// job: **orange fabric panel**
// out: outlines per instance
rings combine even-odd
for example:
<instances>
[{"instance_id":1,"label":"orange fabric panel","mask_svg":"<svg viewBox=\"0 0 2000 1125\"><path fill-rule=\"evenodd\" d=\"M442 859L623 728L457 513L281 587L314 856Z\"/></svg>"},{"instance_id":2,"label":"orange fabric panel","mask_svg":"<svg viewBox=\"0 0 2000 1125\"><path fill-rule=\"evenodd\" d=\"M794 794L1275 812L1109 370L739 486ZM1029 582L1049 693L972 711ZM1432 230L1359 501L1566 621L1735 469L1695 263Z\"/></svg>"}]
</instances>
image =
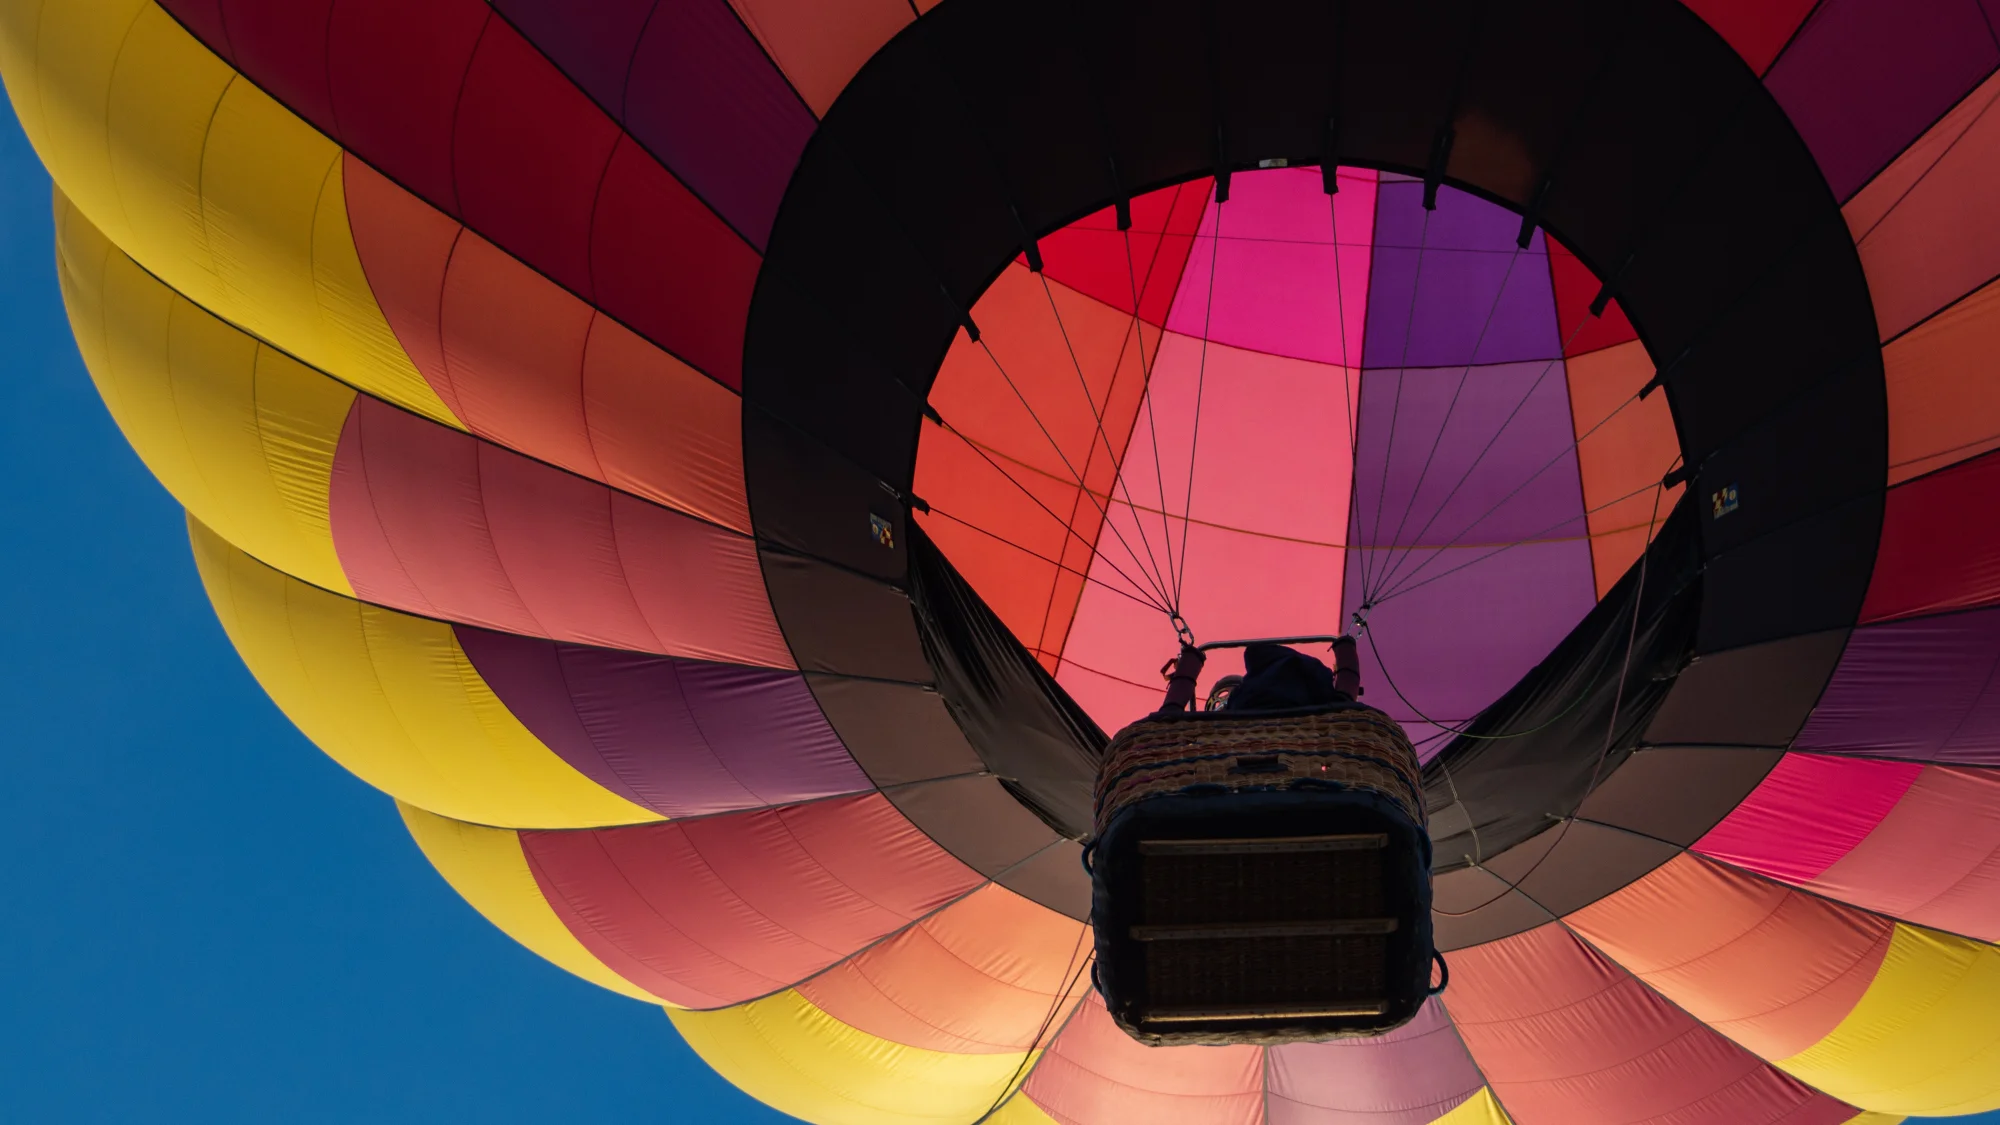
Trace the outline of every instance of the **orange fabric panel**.
<instances>
[{"instance_id":1,"label":"orange fabric panel","mask_svg":"<svg viewBox=\"0 0 2000 1125\"><path fill-rule=\"evenodd\" d=\"M1628 401L1656 372L1642 343L1635 340L1565 360L1581 480L1589 528L1597 593L1600 598L1640 556L1649 540L1647 529L1655 514L1655 493L1651 489L1617 500L1663 478L1679 456L1678 440L1665 394L1657 392L1640 401ZM1679 497L1680 485L1657 496L1657 517L1663 520Z\"/></svg>"},{"instance_id":2,"label":"orange fabric panel","mask_svg":"<svg viewBox=\"0 0 2000 1125\"><path fill-rule=\"evenodd\" d=\"M364 267L385 315L429 384L473 433L530 456L747 534L749 527L741 453L740 401L734 393L668 354L349 156L348 207Z\"/></svg>"},{"instance_id":3,"label":"orange fabric panel","mask_svg":"<svg viewBox=\"0 0 2000 1125\"><path fill-rule=\"evenodd\" d=\"M924 525L1011 630L1050 667L1060 652L1096 545L1137 582L1146 583L1140 564L1117 542L1099 543L1104 509L1125 499L1116 484L1161 334L1127 313L1049 281L1014 264L996 280L972 311L983 332L978 345L961 333L948 353L929 397L948 427L925 425L914 488L937 512Z\"/></svg>"},{"instance_id":4,"label":"orange fabric panel","mask_svg":"<svg viewBox=\"0 0 2000 1125\"><path fill-rule=\"evenodd\" d=\"M1785 1059L1823 1039L1853 1008L1874 978L1893 934L1893 923L1685 853L1620 891L1568 917L1571 928L1681 1008L1765 1059Z\"/></svg>"},{"instance_id":5,"label":"orange fabric panel","mask_svg":"<svg viewBox=\"0 0 2000 1125\"><path fill-rule=\"evenodd\" d=\"M874 1036L913 1047L962 1054L1012 1053L1046 1044L1082 993L1090 988L1087 964L1091 950L1086 926L996 885L988 885L891 939L796 986L807 1000L839 1021Z\"/></svg>"},{"instance_id":6,"label":"orange fabric panel","mask_svg":"<svg viewBox=\"0 0 2000 1125\"><path fill-rule=\"evenodd\" d=\"M1992 184L2000 181L2000 114L1992 110L2000 95L2000 73L1987 80L1913 144L1843 208L1869 283L1882 339L1890 339L2000 274L2000 210L1991 205Z\"/></svg>"},{"instance_id":7,"label":"orange fabric panel","mask_svg":"<svg viewBox=\"0 0 2000 1125\"><path fill-rule=\"evenodd\" d=\"M2000 395L1994 392L1993 362L2000 349L2000 282L1990 283L1889 343L1883 350L1889 413L1889 481L1892 485L2000 447Z\"/></svg>"},{"instance_id":8,"label":"orange fabric panel","mask_svg":"<svg viewBox=\"0 0 2000 1125\"><path fill-rule=\"evenodd\" d=\"M814 113L822 117L855 73L884 44L914 18L908 0L730 0L733 7Z\"/></svg>"},{"instance_id":9,"label":"orange fabric panel","mask_svg":"<svg viewBox=\"0 0 2000 1125\"><path fill-rule=\"evenodd\" d=\"M1026 1082L1024 1092L1051 1117L1066 1125L1120 1125L1133 1121L1152 1125L1254 1125L1263 1119L1264 1050L1247 1046L1144 1047L1127 1036L1112 1021L1094 992L1084 1001Z\"/></svg>"}]
</instances>

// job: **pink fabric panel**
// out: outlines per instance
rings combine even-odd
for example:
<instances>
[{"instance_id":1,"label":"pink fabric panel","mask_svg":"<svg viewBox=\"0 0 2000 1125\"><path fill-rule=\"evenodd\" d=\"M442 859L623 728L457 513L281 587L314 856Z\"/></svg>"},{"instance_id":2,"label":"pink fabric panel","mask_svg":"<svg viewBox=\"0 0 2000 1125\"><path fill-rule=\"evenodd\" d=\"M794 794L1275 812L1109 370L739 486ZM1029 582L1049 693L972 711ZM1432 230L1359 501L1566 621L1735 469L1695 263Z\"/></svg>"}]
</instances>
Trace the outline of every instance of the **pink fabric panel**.
<instances>
[{"instance_id":1,"label":"pink fabric panel","mask_svg":"<svg viewBox=\"0 0 2000 1125\"><path fill-rule=\"evenodd\" d=\"M1927 767L1868 836L1805 885L1828 896L1901 919L1991 942L2000 942L2000 771L1935 766Z\"/></svg>"},{"instance_id":2,"label":"pink fabric panel","mask_svg":"<svg viewBox=\"0 0 2000 1125\"><path fill-rule=\"evenodd\" d=\"M695 1007L728 1006L789 986L975 889L983 880L928 840L878 793L863 796L682 822L603 830L521 833L522 846L544 896L579 941L622 976L672 1002Z\"/></svg>"},{"instance_id":3,"label":"pink fabric panel","mask_svg":"<svg viewBox=\"0 0 2000 1125\"><path fill-rule=\"evenodd\" d=\"M1133 591L1114 566L1137 578L1140 568L1124 546L1165 563L1169 549L1182 572L1182 612L1201 639L1340 631L1341 557L1353 461L1345 422L1358 380L1352 370L1210 343L1204 361L1201 341L1170 334L1164 339L1123 466L1109 528L1099 533L1090 572L1096 581L1084 587L1055 678L1109 731L1159 706L1159 666L1175 646L1164 614L1106 587ZM1203 685L1242 669L1242 653L1232 648L1211 658ZM1193 526L1177 516L1187 505L1190 449L1194 467ZM1198 448L1194 431L1197 382L1200 386L1201 428ZM1271 489L1273 476L1295 482L1297 488ZM1123 503L1128 490L1140 513ZM1161 509L1177 514L1162 523Z\"/></svg>"},{"instance_id":4,"label":"pink fabric panel","mask_svg":"<svg viewBox=\"0 0 2000 1125\"><path fill-rule=\"evenodd\" d=\"M1802 1086L1699 1023L1585 945L1558 923L1452 954L1453 979L1445 1002L1475 1059L1517 1125L1635 1125L1708 1125L1720 1121L1738 1125L1835 1125L1856 1115L1853 1109Z\"/></svg>"},{"instance_id":5,"label":"pink fabric panel","mask_svg":"<svg viewBox=\"0 0 2000 1125\"><path fill-rule=\"evenodd\" d=\"M1264 1050L1247 1046L1149 1048L1131 1040L1112 1021L1094 991L1078 1008L1023 1087L1028 1096L1060 1125L1126 1125L1135 1121L1153 1125L1255 1125L1263 1119Z\"/></svg>"},{"instance_id":6,"label":"pink fabric panel","mask_svg":"<svg viewBox=\"0 0 2000 1125\"><path fill-rule=\"evenodd\" d=\"M498 630L615 648L734 663L789 667L793 664L771 614L754 545L748 538L647 503L363 397L350 416L336 453L330 503L336 548L358 596L387 606Z\"/></svg>"},{"instance_id":7,"label":"pink fabric panel","mask_svg":"<svg viewBox=\"0 0 2000 1125\"><path fill-rule=\"evenodd\" d=\"M1842 857L1871 832L1895 806L1924 768L1920 763L1889 762L1794 753L1786 755L1765 779L1734 811L1693 846L1695 851L1765 875L1798 884L1812 879Z\"/></svg>"},{"instance_id":8,"label":"pink fabric panel","mask_svg":"<svg viewBox=\"0 0 2000 1125\"><path fill-rule=\"evenodd\" d=\"M1477 1092L1485 1083L1438 1002L1432 999L1411 1023L1382 1037L1279 1046L1269 1052L1267 1125L1428 1125Z\"/></svg>"},{"instance_id":9,"label":"pink fabric panel","mask_svg":"<svg viewBox=\"0 0 2000 1125\"><path fill-rule=\"evenodd\" d=\"M1218 207L1211 199L1186 264L1167 325L1170 331L1255 350L1331 364L1361 365L1377 187L1373 172L1342 173L1340 193L1326 196L1319 169L1264 171L1234 179L1230 200ZM1218 218L1222 238L1216 242Z\"/></svg>"}]
</instances>

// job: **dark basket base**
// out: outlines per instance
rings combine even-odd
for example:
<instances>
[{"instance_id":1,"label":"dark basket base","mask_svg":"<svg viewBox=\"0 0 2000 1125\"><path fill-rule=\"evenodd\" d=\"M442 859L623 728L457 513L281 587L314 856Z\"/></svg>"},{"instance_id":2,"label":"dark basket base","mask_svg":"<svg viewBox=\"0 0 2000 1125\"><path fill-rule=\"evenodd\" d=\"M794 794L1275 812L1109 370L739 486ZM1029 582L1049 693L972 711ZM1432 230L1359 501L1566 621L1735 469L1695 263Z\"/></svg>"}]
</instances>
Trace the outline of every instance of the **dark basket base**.
<instances>
[{"instance_id":1,"label":"dark basket base","mask_svg":"<svg viewBox=\"0 0 2000 1125\"><path fill-rule=\"evenodd\" d=\"M1148 1044L1283 1043L1381 1034L1414 1018L1428 994L1432 946L1428 835L1396 804L1371 791L1309 784L1274 791L1196 790L1145 798L1117 812L1098 839L1092 860L1098 984L1112 1017L1134 1038Z\"/></svg>"}]
</instances>

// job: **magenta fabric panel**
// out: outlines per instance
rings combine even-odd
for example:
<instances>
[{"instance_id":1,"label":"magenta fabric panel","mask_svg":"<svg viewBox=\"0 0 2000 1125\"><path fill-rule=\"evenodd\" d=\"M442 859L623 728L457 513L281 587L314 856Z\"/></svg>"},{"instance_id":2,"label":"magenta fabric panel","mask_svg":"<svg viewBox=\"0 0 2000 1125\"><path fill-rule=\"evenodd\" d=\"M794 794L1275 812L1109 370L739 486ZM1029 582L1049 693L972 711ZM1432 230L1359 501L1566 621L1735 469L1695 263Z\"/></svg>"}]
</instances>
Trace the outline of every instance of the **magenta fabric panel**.
<instances>
[{"instance_id":1,"label":"magenta fabric panel","mask_svg":"<svg viewBox=\"0 0 2000 1125\"><path fill-rule=\"evenodd\" d=\"M1991 17L1979 0L1826 0L1818 6L1766 76L1766 84L1806 141L1838 199L1845 201L2000 64L2000 41L1996 41Z\"/></svg>"},{"instance_id":2,"label":"magenta fabric panel","mask_svg":"<svg viewBox=\"0 0 2000 1125\"><path fill-rule=\"evenodd\" d=\"M1412 1022L1382 1037L1281 1046L1271 1049L1267 1074L1268 1096L1266 1125L1428 1125L1476 1093L1485 1083L1437 1000L1432 999Z\"/></svg>"},{"instance_id":3,"label":"magenta fabric panel","mask_svg":"<svg viewBox=\"0 0 2000 1125\"><path fill-rule=\"evenodd\" d=\"M791 985L969 892L983 881L917 830L880 794L675 823L583 831L527 831L520 834L523 850L548 903L582 944L616 972L669 1001L691 1007L715 1007L738 1003Z\"/></svg>"},{"instance_id":4,"label":"magenta fabric panel","mask_svg":"<svg viewBox=\"0 0 2000 1125\"><path fill-rule=\"evenodd\" d=\"M1896 805L1867 836L1805 886L1830 897L1889 916L1986 941L2000 943L2000 774L1990 770L1935 766L1925 768Z\"/></svg>"},{"instance_id":5,"label":"magenta fabric panel","mask_svg":"<svg viewBox=\"0 0 2000 1125\"><path fill-rule=\"evenodd\" d=\"M364 397L358 399L336 451L329 504L335 545L347 576L362 599L463 624L586 644L732 663L787 667L793 663L771 613L754 544L746 537L646 502Z\"/></svg>"},{"instance_id":6,"label":"magenta fabric panel","mask_svg":"<svg viewBox=\"0 0 2000 1125\"><path fill-rule=\"evenodd\" d=\"M1422 207L1423 184L1385 180L1378 186L1373 255L1363 353L1366 368L1385 368L1504 363L1561 356L1546 248L1539 230L1526 250L1516 247L1520 216L1475 196L1447 188L1439 191L1434 212Z\"/></svg>"},{"instance_id":7,"label":"magenta fabric panel","mask_svg":"<svg viewBox=\"0 0 2000 1125\"><path fill-rule=\"evenodd\" d=\"M476 669L505 705L534 734L573 767L628 800L671 817L705 815L867 791L872 786L828 724L802 677L792 672L685 660L576 645L459 625L455 634Z\"/></svg>"},{"instance_id":8,"label":"magenta fabric panel","mask_svg":"<svg viewBox=\"0 0 2000 1125\"><path fill-rule=\"evenodd\" d=\"M1453 979L1445 1003L1472 1054L1516 1125L1567 1125L1584 1120L1599 1125L1701 1125L1836 1125L1853 1117L1856 1111L1787 1077L1673 1005L1583 943L1558 923L1452 954Z\"/></svg>"},{"instance_id":9,"label":"magenta fabric panel","mask_svg":"<svg viewBox=\"0 0 2000 1125\"><path fill-rule=\"evenodd\" d=\"M1529 361L1499 366L1365 371L1362 380L1348 542L1363 548L1347 552L1343 617L1353 614L1367 596L1378 602L1362 652L1370 701L1411 726L1411 737L1420 741L1436 733L1416 715L1462 724L1491 703L1545 656L1597 602L1564 368L1560 361ZM1420 749L1432 752L1444 743L1438 738Z\"/></svg>"},{"instance_id":10,"label":"magenta fabric panel","mask_svg":"<svg viewBox=\"0 0 2000 1125\"><path fill-rule=\"evenodd\" d=\"M759 252L637 144L545 56L480 0L439 0L417 5L391 0L225 0L226 43L211 43L247 76L393 181L732 389L739 386L741 343Z\"/></svg>"},{"instance_id":11,"label":"magenta fabric panel","mask_svg":"<svg viewBox=\"0 0 2000 1125\"><path fill-rule=\"evenodd\" d=\"M1809 882L1850 851L1882 822L1923 771L1921 764L1838 758L1793 753L1786 756L1741 804L1694 845L1694 851L1771 877L1795 883Z\"/></svg>"},{"instance_id":12,"label":"magenta fabric panel","mask_svg":"<svg viewBox=\"0 0 2000 1125\"><path fill-rule=\"evenodd\" d=\"M1855 631L1821 700L1793 745L1796 750L1826 753L1856 753L1934 762L2000 765L2000 608L1878 624Z\"/></svg>"}]
</instances>

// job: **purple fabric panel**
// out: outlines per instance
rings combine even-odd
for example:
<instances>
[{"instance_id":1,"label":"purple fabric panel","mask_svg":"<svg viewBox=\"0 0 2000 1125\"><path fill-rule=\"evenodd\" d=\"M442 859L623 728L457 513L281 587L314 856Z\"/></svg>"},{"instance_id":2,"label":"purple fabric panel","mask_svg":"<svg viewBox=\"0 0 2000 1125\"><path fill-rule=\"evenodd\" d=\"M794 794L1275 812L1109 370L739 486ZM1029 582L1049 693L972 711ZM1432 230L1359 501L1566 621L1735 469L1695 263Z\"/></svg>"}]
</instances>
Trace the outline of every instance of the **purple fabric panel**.
<instances>
[{"instance_id":1,"label":"purple fabric panel","mask_svg":"<svg viewBox=\"0 0 2000 1125\"><path fill-rule=\"evenodd\" d=\"M1441 551L1416 580L1439 579L1404 593L1392 593L1370 612L1368 630L1360 649L1365 700L1402 722L1424 761L1433 756L1450 740L1418 714L1457 726L1476 716L1546 657L1595 604L1595 588L1587 539L1501 548ZM1357 563L1349 561L1348 589L1355 592L1358 581ZM1344 615L1358 607L1358 593L1347 594Z\"/></svg>"},{"instance_id":2,"label":"purple fabric panel","mask_svg":"<svg viewBox=\"0 0 2000 1125\"><path fill-rule=\"evenodd\" d=\"M1360 393L1351 542L1365 546L1473 544L1580 535L1586 532L1565 369L1562 361L1535 361L1494 366L1364 371ZM1382 559L1370 560L1370 571L1381 570Z\"/></svg>"},{"instance_id":3,"label":"purple fabric panel","mask_svg":"<svg viewBox=\"0 0 2000 1125\"><path fill-rule=\"evenodd\" d=\"M1818 7L1766 77L1766 84L1799 130L1837 197L1844 202L2000 64L1990 16L1978 0L1827 0Z\"/></svg>"},{"instance_id":4,"label":"purple fabric panel","mask_svg":"<svg viewBox=\"0 0 2000 1125\"><path fill-rule=\"evenodd\" d=\"M662 0L638 47L622 119L630 132L761 250L765 246L782 196L806 143L817 126L815 118L723 0Z\"/></svg>"},{"instance_id":5,"label":"purple fabric panel","mask_svg":"<svg viewBox=\"0 0 2000 1125\"><path fill-rule=\"evenodd\" d=\"M1832 680L1794 745L1795 750L1831 753L1863 753L1937 763L2000 765L2000 608L1895 622L1861 629L1853 634Z\"/></svg>"},{"instance_id":6,"label":"purple fabric panel","mask_svg":"<svg viewBox=\"0 0 2000 1125\"><path fill-rule=\"evenodd\" d=\"M1525 251L1515 246L1521 219L1515 213L1466 193L1442 187L1435 212L1422 209L1422 184L1385 182L1379 187L1363 359L1366 367L1419 367L1498 363L1558 357L1560 344L1545 244L1539 230Z\"/></svg>"},{"instance_id":7,"label":"purple fabric panel","mask_svg":"<svg viewBox=\"0 0 2000 1125\"><path fill-rule=\"evenodd\" d=\"M1535 361L1486 367L1363 372L1349 542L1360 548L1347 553L1343 616L1353 613L1365 596L1380 602L1370 613L1370 633L1385 670L1364 642L1367 700L1404 722L1426 759L1446 743L1417 713L1456 724L1475 716L1542 659L1595 604L1595 590L1563 363Z\"/></svg>"},{"instance_id":8,"label":"purple fabric panel","mask_svg":"<svg viewBox=\"0 0 2000 1125\"><path fill-rule=\"evenodd\" d=\"M765 244L786 186L817 121L724 0L613 0L581 5L560 0L496 0L496 7L705 202L761 250Z\"/></svg>"},{"instance_id":9,"label":"purple fabric panel","mask_svg":"<svg viewBox=\"0 0 2000 1125\"><path fill-rule=\"evenodd\" d=\"M658 0L594 0L582 4L560 0L492 0L493 7L553 62L569 79L615 117L621 116L627 77L639 35Z\"/></svg>"},{"instance_id":10,"label":"purple fabric panel","mask_svg":"<svg viewBox=\"0 0 2000 1125\"><path fill-rule=\"evenodd\" d=\"M631 801L673 818L781 804L866 790L870 784L827 723L799 674L580 646L459 625L456 635L474 666L507 708L535 735L578 771Z\"/></svg>"},{"instance_id":11,"label":"purple fabric panel","mask_svg":"<svg viewBox=\"0 0 2000 1125\"><path fill-rule=\"evenodd\" d=\"M1463 1102L1483 1085L1481 1075L1434 998L1410 1024L1376 1038L1280 1046L1270 1050L1268 1125L1427 1125Z\"/></svg>"}]
</instances>

